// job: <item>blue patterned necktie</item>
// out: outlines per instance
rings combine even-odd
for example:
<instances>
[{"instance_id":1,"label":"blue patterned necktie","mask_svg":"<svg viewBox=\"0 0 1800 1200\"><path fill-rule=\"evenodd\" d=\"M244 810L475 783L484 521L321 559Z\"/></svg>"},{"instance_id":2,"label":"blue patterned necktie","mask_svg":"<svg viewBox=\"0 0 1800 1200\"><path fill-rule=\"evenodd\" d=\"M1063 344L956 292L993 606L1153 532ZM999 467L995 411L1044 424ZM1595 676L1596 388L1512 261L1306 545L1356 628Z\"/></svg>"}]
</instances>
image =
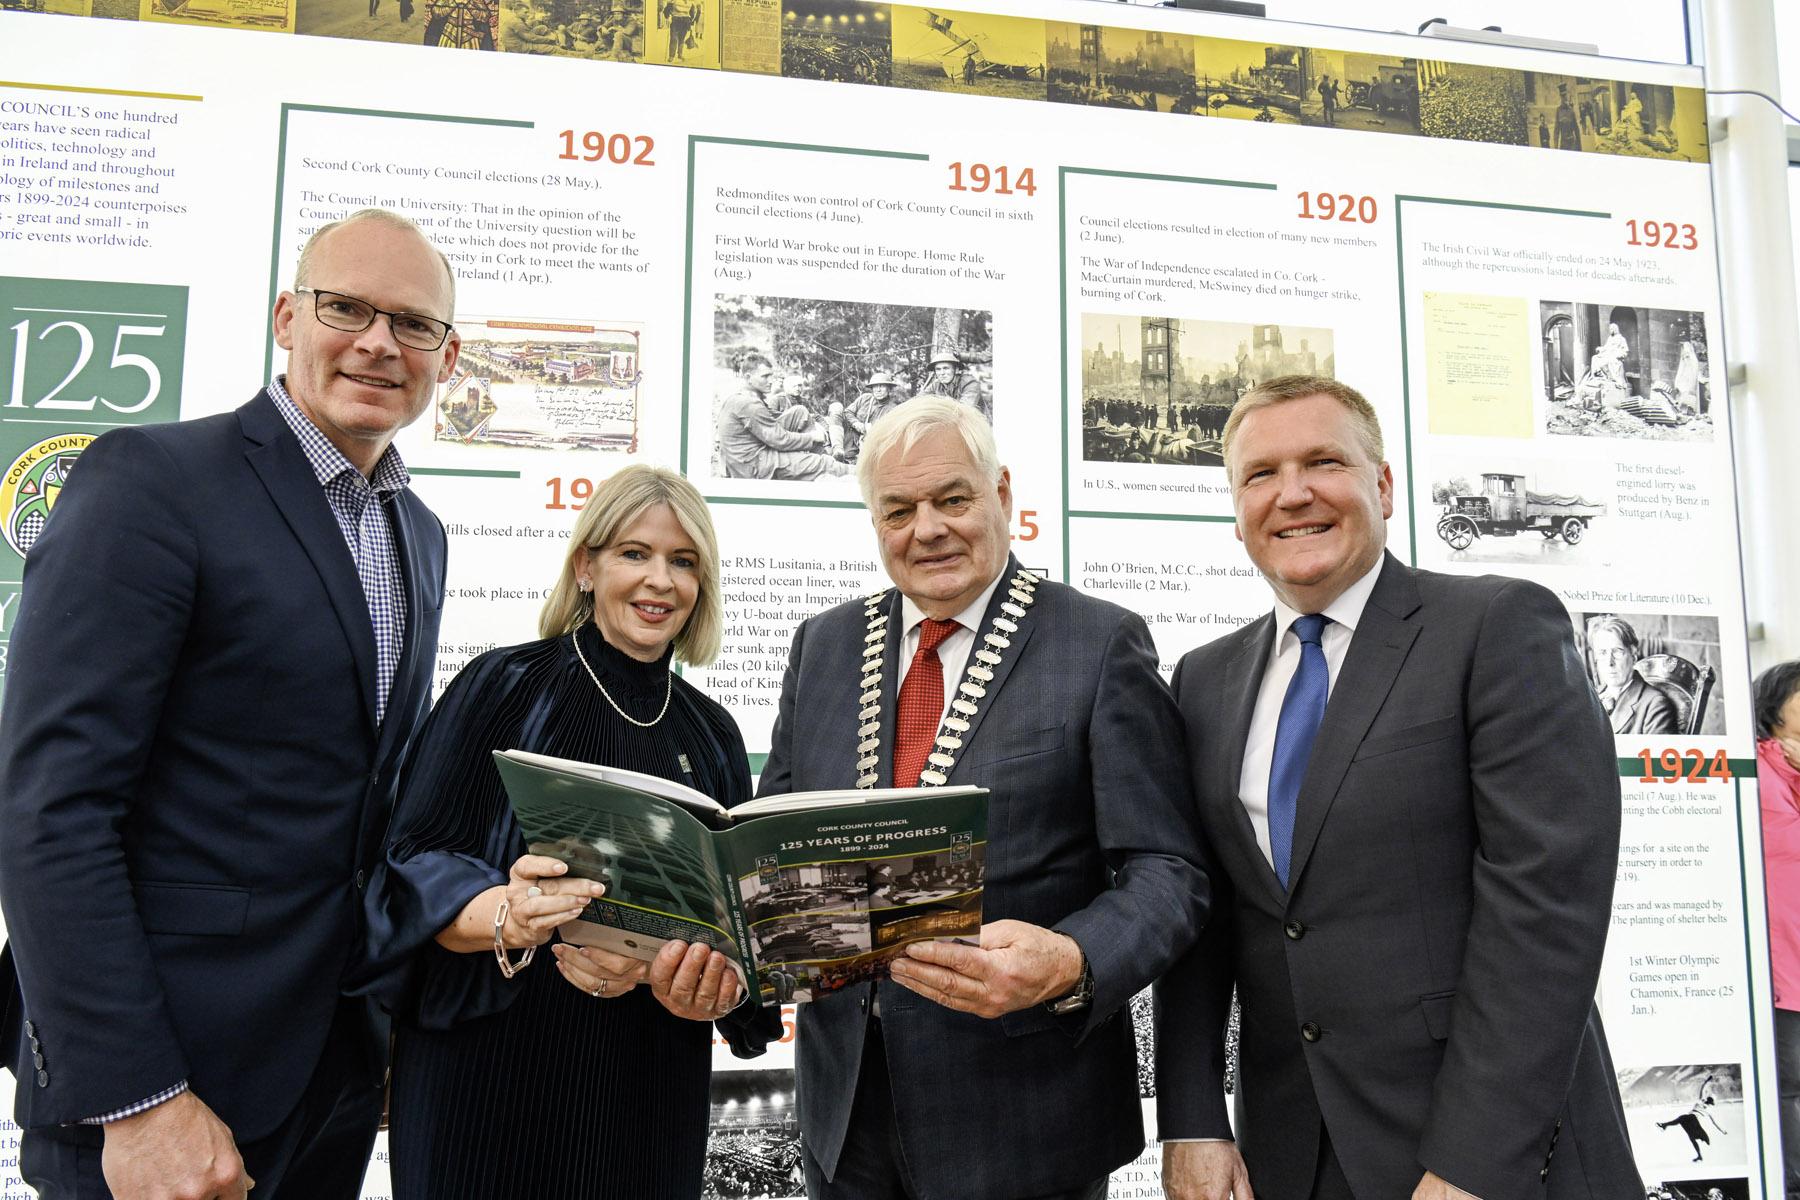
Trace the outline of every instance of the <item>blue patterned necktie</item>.
<instances>
[{"instance_id":1,"label":"blue patterned necktie","mask_svg":"<svg viewBox=\"0 0 1800 1200\"><path fill-rule=\"evenodd\" d=\"M1329 619L1320 613L1299 616L1291 626L1301 645L1301 660L1286 692L1278 720L1268 787L1268 825L1273 866L1284 888L1288 886L1298 796L1318 730L1326 708L1329 688L1328 668L1322 649L1322 632Z\"/></svg>"}]
</instances>

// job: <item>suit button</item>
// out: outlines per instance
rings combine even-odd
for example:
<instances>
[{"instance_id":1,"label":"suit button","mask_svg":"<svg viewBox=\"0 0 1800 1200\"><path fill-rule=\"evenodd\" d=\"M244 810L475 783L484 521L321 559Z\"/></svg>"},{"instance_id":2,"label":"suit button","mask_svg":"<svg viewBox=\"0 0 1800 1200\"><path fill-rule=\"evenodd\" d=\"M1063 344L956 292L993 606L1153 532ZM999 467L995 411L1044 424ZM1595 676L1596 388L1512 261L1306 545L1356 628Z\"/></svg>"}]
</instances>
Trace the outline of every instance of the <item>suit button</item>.
<instances>
[{"instance_id":1,"label":"suit button","mask_svg":"<svg viewBox=\"0 0 1800 1200\"><path fill-rule=\"evenodd\" d=\"M49 1080L49 1076L46 1070L38 1069L36 1073L36 1081L39 1087L47 1087Z\"/></svg>"},{"instance_id":2,"label":"suit button","mask_svg":"<svg viewBox=\"0 0 1800 1200\"><path fill-rule=\"evenodd\" d=\"M1303 1024L1300 1031L1304 1040L1308 1042L1318 1042L1323 1035L1323 1031L1318 1024L1309 1021Z\"/></svg>"},{"instance_id":3,"label":"suit button","mask_svg":"<svg viewBox=\"0 0 1800 1200\"><path fill-rule=\"evenodd\" d=\"M1547 1180L1549 1172L1548 1166L1540 1170L1540 1180L1542 1181Z\"/></svg>"},{"instance_id":4,"label":"suit button","mask_svg":"<svg viewBox=\"0 0 1800 1200\"><path fill-rule=\"evenodd\" d=\"M24 1023L24 1030L29 1038L35 1038L35 1027L32 1021L28 1019Z\"/></svg>"},{"instance_id":5,"label":"suit button","mask_svg":"<svg viewBox=\"0 0 1800 1200\"><path fill-rule=\"evenodd\" d=\"M1298 941L1306 934L1306 927L1300 921L1290 921L1284 927L1284 931L1288 939Z\"/></svg>"},{"instance_id":6,"label":"suit button","mask_svg":"<svg viewBox=\"0 0 1800 1200\"><path fill-rule=\"evenodd\" d=\"M45 1065L45 1060L41 1052L34 1052L32 1057L34 1067L41 1070Z\"/></svg>"},{"instance_id":7,"label":"suit button","mask_svg":"<svg viewBox=\"0 0 1800 1200\"><path fill-rule=\"evenodd\" d=\"M366 874L364 870L359 869L356 873L355 878L355 888L360 891L365 889L367 881Z\"/></svg>"}]
</instances>

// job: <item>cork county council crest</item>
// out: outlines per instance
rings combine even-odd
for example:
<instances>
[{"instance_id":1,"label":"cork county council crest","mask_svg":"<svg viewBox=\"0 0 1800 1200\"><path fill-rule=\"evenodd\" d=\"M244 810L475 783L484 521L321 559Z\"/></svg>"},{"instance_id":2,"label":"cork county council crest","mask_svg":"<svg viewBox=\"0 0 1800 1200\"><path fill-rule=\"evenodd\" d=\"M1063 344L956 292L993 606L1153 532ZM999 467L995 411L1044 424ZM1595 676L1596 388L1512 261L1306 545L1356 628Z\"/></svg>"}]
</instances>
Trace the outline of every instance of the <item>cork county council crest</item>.
<instances>
[{"instance_id":1,"label":"cork county council crest","mask_svg":"<svg viewBox=\"0 0 1800 1200\"><path fill-rule=\"evenodd\" d=\"M64 433L47 438L28 448L11 463L0 483L0 517L4 517L4 534L7 542L22 557L26 555L41 532L61 488L67 481L74 462L84 448L93 441L95 435L84 433Z\"/></svg>"}]
</instances>

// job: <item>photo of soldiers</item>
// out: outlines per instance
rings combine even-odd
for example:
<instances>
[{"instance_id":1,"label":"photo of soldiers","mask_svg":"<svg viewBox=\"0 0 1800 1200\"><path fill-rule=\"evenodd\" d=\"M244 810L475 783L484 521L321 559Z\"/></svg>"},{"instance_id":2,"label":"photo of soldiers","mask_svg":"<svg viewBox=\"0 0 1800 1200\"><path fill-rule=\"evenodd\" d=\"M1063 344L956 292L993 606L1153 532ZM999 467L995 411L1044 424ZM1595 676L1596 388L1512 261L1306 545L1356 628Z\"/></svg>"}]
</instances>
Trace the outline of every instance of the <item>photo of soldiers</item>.
<instances>
[{"instance_id":1,"label":"photo of soldiers","mask_svg":"<svg viewBox=\"0 0 1800 1200\"><path fill-rule=\"evenodd\" d=\"M713 466L715 478L812 480L852 473L867 429L882 415L920 393L954 398L994 420L992 318L986 311L790 297L723 295L715 297Z\"/></svg>"},{"instance_id":2,"label":"photo of soldiers","mask_svg":"<svg viewBox=\"0 0 1800 1200\"><path fill-rule=\"evenodd\" d=\"M625 62L643 62L645 47L644 0L500 0L500 45L504 52L541 54Z\"/></svg>"},{"instance_id":3,"label":"photo of soldiers","mask_svg":"<svg viewBox=\"0 0 1800 1200\"><path fill-rule=\"evenodd\" d=\"M992 423L991 396L984 394L980 381L971 373L966 373L961 357L953 350L943 349L934 352L930 361L931 377L920 390L920 395L938 395L978 409Z\"/></svg>"}]
</instances>

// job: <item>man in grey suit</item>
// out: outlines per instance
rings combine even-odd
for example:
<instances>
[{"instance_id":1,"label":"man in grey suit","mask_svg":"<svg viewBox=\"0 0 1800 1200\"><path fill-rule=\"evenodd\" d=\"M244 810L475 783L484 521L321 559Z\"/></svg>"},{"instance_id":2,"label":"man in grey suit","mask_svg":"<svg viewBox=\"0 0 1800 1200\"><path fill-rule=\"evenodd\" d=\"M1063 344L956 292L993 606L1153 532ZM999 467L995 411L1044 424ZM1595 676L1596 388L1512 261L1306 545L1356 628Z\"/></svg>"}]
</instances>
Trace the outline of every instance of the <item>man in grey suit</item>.
<instances>
[{"instance_id":1,"label":"man in grey suit","mask_svg":"<svg viewBox=\"0 0 1800 1200\"><path fill-rule=\"evenodd\" d=\"M1166 1188L1171 1200L1316 1200L1632 1198L1641 1197L1611 1063L1593 999L1609 918L1621 821L1613 739L1584 673L1566 610L1548 590L1523 580L1414 571L1383 552L1394 489L1374 411L1359 393L1330 379L1291 375L1255 387L1238 402L1225 428L1224 452L1241 542L1275 593L1275 612L1183 657L1175 676L1204 831L1218 861L1214 914L1200 945L1158 985L1158 1099ZM1235 1145L1222 1094L1223 1035L1234 983L1241 1008Z\"/></svg>"},{"instance_id":2,"label":"man in grey suit","mask_svg":"<svg viewBox=\"0 0 1800 1200\"><path fill-rule=\"evenodd\" d=\"M915 944L893 968L893 981L844 988L800 1009L798 1101L808 1193L815 1200L1082 1200L1105 1196L1109 1171L1134 1157L1144 1145L1128 1000L1186 951L1204 922L1208 891L1182 759L1180 723L1144 623L1136 614L1026 572L1008 553L1012 492L984 417L952 398L918 397L875 422L862 451L858 473L893 589L827 610L795 631L762 793L856 786L968 783L991 789L981 945Z\"/></svg>"}]
</instances>

